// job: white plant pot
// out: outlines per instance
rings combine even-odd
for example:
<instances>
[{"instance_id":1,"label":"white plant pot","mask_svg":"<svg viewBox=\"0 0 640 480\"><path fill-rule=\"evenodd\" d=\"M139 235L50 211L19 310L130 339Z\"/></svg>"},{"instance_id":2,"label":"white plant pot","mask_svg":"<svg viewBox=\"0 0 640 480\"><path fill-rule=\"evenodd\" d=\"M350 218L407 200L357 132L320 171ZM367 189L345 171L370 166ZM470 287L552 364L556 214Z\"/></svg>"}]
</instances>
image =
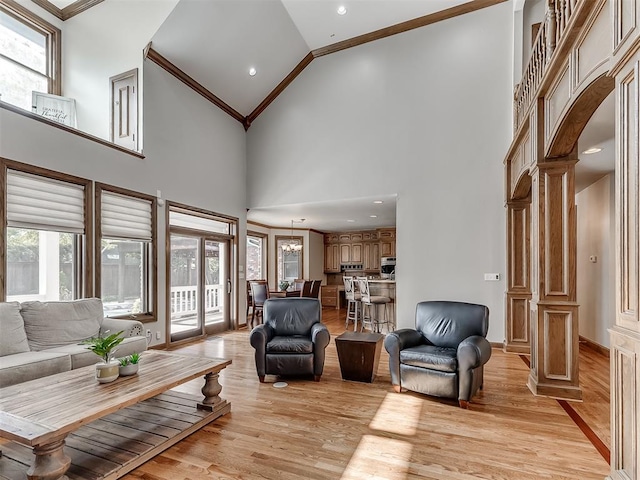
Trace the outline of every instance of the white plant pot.
<instances>
[{"instance_id":1,"label":"white plant pot","mask_svg":"<svg viewBox=\"0 0 640 480\"><path fill-rule=\"evenodd\" d=\"M137 364L129 364L125 366L119 366L119 375L122 376L128 376L132 375L137 374L139 365Z\"/></svg>"},{"instance_id":2,"label":"white plant pot","mask_svg":"<svg viewBox=\"0 0 640 480\"><path fill-rule=\"evenodd\" d=\"M96 380L101 383L108 383L113 381L117 379L119 375L119 364L116 362L111 362L109 363L99 363L95 365L96 370L95 373Z\"/></svg>"}]
</instances>

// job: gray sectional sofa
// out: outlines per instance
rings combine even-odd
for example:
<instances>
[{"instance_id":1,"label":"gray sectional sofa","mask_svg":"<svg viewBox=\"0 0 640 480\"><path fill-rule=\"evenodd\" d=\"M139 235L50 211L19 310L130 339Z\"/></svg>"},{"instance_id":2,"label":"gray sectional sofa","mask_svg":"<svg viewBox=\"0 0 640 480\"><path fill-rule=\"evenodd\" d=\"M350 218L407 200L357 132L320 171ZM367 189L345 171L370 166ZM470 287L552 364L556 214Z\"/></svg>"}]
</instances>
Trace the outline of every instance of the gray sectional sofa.
<instances>
[{"instance_id":1,"label":"gray sectional sofa","mask_svg":"<svg viewBox=\"0 0 640 480\"><path fill-rule=\"evenodd\" d=\"M30 301L26 302L8 302L0 303L0 388L50 375L98 363L101 359L84 345L82 341L106 332L115 333L123 330L125 339L117 348L114 357L120 357L146 350L147 344L142 325L139 321L104 318L102 301L96 298L71 301L49 302Z\"/></svg>"}]
</instances>

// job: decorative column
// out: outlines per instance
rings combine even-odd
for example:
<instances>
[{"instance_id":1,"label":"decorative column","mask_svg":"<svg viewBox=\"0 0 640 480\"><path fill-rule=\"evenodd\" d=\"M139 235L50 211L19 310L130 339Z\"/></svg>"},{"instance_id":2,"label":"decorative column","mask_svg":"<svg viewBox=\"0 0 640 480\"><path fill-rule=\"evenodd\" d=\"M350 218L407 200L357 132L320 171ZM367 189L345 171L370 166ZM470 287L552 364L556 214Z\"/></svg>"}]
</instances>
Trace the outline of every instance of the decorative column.
<instances>
[{"instance_id":1,"label":"decorative column","mask_svg":"<svg viewBox=\"0 0 640 480\"><path fill-rule=\"evenodd\" d=\"M519 200L507 202L507 264L506 321L506 336L504 348L506 352L530 354L530 306L531 294L530 271L531 258L530 247L531 203L530 199Z\"/></svg>"},{"instance_id":2,"label":"decorative column","mask_svg":"<svg viewBox=\"0 0 640 480\"><path fill-rule=\"evenodd\" d=\"M532 287L531 310L531 369L527 385L534 394L574 400L583 398L579 385L578 368L579 353L578 308L576 301L576 219L574 173L577 154L575 150L568 157L538 162L532 170L531 239L532 268L531 283Z\"/></svg>"},{"instance_id":3,"label":"decorative column","mask_svg":"<svg viewBox=\"0 0 640 480\"><path fill-rule=\"evenodd\" d=\"M610 329L611 397L611 472L608 478L612 480L640 480L640 190L640 176L638 116L640 112L640 54L638 42L634 42L636 53L622 59L623 65L616 68L616 159L616 313L615 326ZM616 8L621 5L616 1Z\"/></svg>"}]
</instances>

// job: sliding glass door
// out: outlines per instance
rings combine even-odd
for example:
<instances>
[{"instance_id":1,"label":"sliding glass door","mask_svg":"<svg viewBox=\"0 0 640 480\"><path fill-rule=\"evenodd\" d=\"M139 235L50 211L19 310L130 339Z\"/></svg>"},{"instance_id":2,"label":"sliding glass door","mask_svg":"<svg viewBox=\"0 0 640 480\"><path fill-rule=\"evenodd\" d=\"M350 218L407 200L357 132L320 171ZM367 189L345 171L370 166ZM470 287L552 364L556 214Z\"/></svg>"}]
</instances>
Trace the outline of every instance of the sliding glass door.
<instances>
[{"instance_id":1,"label":"sliding glass door","mask_svg":"<svg viewBox=\"0 0 640 480\"><path fill-rule=\"evenodd\" d=\"M228 330L230 326L230 294L231 290L229 253L231 241L204 235L171 232L170 239L170 335L172 342Z\"/></svg>"},{"instance_id":2,"label":"sliding glass door","mask_svg":"<svg viewBox=\"0 0 640 480\"><path fill-rule=\"evenodd\" d=\"M204 274L205 279L204 292L204 307L205 329L207 334L215 333L229 329L229 304L231 288L231 283L229 277L229 242L212 239L205 239Z\"/></svg>"}]
</instances>

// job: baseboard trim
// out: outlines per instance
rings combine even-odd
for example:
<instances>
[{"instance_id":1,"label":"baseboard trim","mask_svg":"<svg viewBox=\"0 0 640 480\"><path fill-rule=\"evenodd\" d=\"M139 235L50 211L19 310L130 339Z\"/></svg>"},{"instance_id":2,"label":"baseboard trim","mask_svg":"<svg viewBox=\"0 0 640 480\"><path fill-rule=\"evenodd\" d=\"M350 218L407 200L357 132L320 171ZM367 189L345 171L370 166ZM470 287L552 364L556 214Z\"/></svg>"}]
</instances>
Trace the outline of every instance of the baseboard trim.
<instances>
[{"instance_id":1,"label":"baseboard trim","mask_svg":"<svg viewBox=\"0 0 640 480\"><path fill-rule=\"evenodd\" d=\"M579 342L585 346L598 353L610 359L610 349L582 336L579 336Z\"/></svg>"}]
</instances>

